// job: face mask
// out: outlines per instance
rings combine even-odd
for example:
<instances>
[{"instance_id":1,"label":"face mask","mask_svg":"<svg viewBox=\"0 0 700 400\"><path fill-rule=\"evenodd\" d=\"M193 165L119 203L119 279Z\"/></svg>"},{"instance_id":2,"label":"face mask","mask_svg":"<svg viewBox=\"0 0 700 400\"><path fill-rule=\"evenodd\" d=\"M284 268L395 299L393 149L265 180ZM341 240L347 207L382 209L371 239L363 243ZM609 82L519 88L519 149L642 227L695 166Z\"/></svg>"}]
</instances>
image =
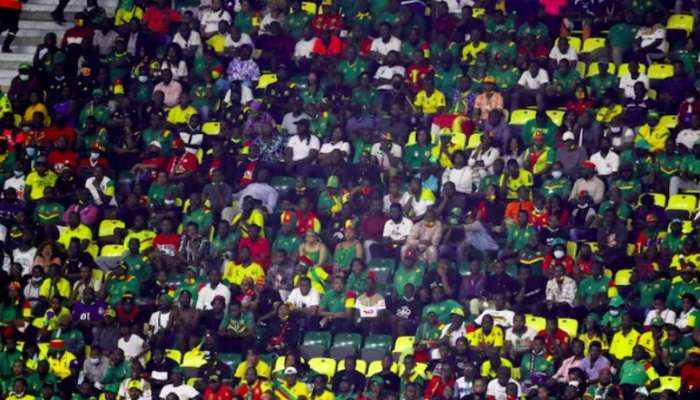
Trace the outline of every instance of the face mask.
<instances>
[{"instance_id":1,"label":"face mask","mask_svg":"<svg viewBox=\"0 0 700 400\"><path fill-rule=\"evenodd\" d=\"M24 81L28 81L29 77L30 77L29 74L19 74L19 76L20 80Z\"/></svg>"},{"instance_id":2,"label":"face mask","mask_svg":"<svg viewBox=\"0 0 700 400\"><path fill-rule=\"evenodd\" d=\"M98 152L92 152L90 153L90 157L92 160L96 160L99 159L100 155L100 153Z\"/></svg>"},{"instance_id":3,"label":"face mask","mask_svg":"<svg viewBox=\"0 0 700 400\"><path fill-rule=\"evenodd\" d=\"M617 309L612 309L609 311L611 315L618 315L620 311Z\"/></svg>"},{"instance_id":4,"label":"face mask","mask_svg":"<svg viewBox=\"0 0 700 400\"><path fill-rule=\"evenodd\" d=\"M621 131L621 127L617 126L611 126L610 129L611 132L616 134L620 132Z\"/></svg>"},{"instance_id":5,"label":"face mask","mask_svg":"<svg viewBox=\"0 0 700 400\"><path fill-rule=\"evenodd\" d=\"M139 82L144 83L148 81L148 76L144 75L139 75L138 80Z\"/></svg>"},{"instance_id":6,"label":"face mask","mask_svg":"<svg viewBox=\"0 0 700 400\"><path fill-rule=\"evenodd\" d=\"M36 283L40 282L42 281L42 277L38 276L39 277L32 277L32 281Z\"/></svg>"},{"instance_id":7,"label":"face mask","mask_svg":"<svg viewBox=\"0 0 700 400\"><path fill-rule=\"evenodd\" d=\"M29 147L25 148L25 151L28 156L34 156L36 152L36 149L32 147Z\"/></svg>"},{"instance_id":8,"label":"face mask","mask_svg":"<svg viewBox=\"0 0 700 400\"><path fill-rule=\"evenodd\" d=\"M551 174L553 178L558 179L562 176L562 171L558 170L553 170Z\"/></svg>"},{"instance_id":9,"label":"face mask","mask_svg":"<svg viewBox=\"0 0 700 400\"><path fill-rule=\"evenodd\" d=\"M555 258L559 259L563 258L565 254L563 250L555 250L554 253L553 252Z\"/></svg>"},{"instance_id":10,"label":"face mask","mask_svg":"<svg viewBox=\"0 0 700 400\"><path fill-rule=\"evenodd\" d=\"M172 205L176 202L175 201L171 199L168 199L164 200L164 202L166 205Z\"/></svg>"},{"instance_id":11,"label":"face mask","mask_svg":"<svg viewBox=\"0 0 700 400\"><path fill-rule=\"evenodd\" d=\"M100 359L96 357L91 357L89 360L91 364L96 365L100 363Z\"/></svg>"},{"instance_id":12,"label":"face mask","mask_svg":"<svg viewBox=\"0 0 700 400\"><path fill-rule=\"evenodd\" d=\"M15 170L14 173L15 177L21 177L23 175L23 171L19 170Z\"/></svg>"}]
</instances>

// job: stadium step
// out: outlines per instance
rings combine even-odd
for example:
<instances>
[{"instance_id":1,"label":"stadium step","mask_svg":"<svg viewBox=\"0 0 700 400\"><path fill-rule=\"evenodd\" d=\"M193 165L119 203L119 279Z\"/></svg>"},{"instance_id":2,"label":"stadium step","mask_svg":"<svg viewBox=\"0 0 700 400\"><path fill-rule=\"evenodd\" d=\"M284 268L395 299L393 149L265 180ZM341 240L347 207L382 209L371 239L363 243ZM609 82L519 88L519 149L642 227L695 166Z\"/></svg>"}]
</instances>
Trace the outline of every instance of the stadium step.
<instances>
[{"instance_id":1,"label":"stadium step","mask_svg":"<svg viewBox=\"0 0 700 400\"><path fill-rule=\"evenodd\" d=\"M71 0L65 11L65 18L67 22L62 25L56 24L52 19L50 14L57 4L57 0L28 0L23 6L17 36L12 46L13 54L0 54L0 89L5 92L9 89L12 78L16 75L19 64L24 63L32 63L36 46L42 43L45 35L50 32L54 32L57 36L59 43L65 31L72 26L71 21L74 15L85 7L87 0ZM113 16L119 0L98 0L98 4L106 10L108 16ZM0 34L0 45L5 38L5 34Z\"/></svg>"}]
</instances>

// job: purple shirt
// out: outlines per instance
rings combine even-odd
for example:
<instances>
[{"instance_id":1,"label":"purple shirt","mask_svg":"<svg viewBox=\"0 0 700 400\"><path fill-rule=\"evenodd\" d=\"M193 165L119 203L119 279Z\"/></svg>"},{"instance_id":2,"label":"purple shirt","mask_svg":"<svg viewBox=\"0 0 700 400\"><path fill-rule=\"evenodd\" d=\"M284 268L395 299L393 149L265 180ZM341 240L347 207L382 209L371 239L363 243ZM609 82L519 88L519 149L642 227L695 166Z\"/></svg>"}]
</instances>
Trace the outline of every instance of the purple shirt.
<instances>
[{"instance_id":1,"label":"purple shirt","mask_svg":"<svg viewBox=\"0 0 700 400\"><path fill-rule=\"evenodd\" d=\"M73 305L72 313L72 317L73 321L85 321L92 322L102 320L105 311L107 306L104 302L100 300L96 300L91 304L86 304L82 302L78 302Z\"/></svg>"},{"instance_id":2,"label":"purple shirt","mask_svg":"<svg viewBox=\"0 0 700 400\"><path fill-rule=\"evenodd\" d=\"M579 366L588 376L588 380L597 380L601 371L606 368L610 368L610 364L609 360L605 357L601 355L596 360L594 363L591 363L591 357L589 356L584 358L581 362Z\"/></svg>"}]
</instances>

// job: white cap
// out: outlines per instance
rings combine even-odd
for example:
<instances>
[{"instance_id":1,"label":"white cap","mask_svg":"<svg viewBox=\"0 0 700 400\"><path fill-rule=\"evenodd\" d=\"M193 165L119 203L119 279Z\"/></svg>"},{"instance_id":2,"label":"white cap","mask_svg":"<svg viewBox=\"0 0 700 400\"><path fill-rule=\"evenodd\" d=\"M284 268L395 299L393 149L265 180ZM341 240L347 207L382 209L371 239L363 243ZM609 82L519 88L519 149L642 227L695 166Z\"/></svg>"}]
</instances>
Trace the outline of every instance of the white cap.
<instances>
[{"instance_id":1,"label":"white cap","mask_svg":"<svg viewBox=\"0 0 700 400\"><path fill-rule=\"evenodd\" d=\"M160 142L156 140L154 140L149 143L149 146L154 146L160 148L162 148L162 146Z\"/></svg>"},{"instance_id":2,"label":"white cap","mask_svg":"<svg viewBox=\"0 0 700 400\"><path fill-rule=\"evenodd\" d=\"M284 374L287 375L293 375L297 374L297 369L294 367L293 367L289 366L291 367L286 367L284 370Z\"/></svg>"},{"instance_id":3,"label":"white cap","mask_svg":"<svg viewBox=\"0 0 700 400\"><path fill-rule=\"evenodd\" d=\"M570 131L566 131L562 136L562 140L565 141L571 140L575 140L575 138L574 133Z\"/></svg>"}]
</instances>

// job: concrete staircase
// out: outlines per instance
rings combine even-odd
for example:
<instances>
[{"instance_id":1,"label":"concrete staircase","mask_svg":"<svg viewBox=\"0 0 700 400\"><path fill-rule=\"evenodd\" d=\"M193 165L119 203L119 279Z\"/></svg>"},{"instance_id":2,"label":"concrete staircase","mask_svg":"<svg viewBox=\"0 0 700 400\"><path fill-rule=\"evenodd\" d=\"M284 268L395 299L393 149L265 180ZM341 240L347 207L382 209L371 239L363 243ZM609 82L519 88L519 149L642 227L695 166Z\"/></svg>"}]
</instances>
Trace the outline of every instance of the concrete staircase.
<instances>
[{"instance_id":1,"label":"concrete staircase","mask_svg":"<svg viewBox=\"0 0 700 400\"><path fill-rule=\"evenodd\" d=\"M23 6L17 36L12 45L13 53L0 53L0 87L4 92L9 88L11 81L17 74L19 63L32 63L36 46L42 42L45 35L50 32L55 32L60 43L64 32L72 26L72 20L75 13L80 11L86 6L86 0L71 0L65 11L66 24L59 25L54 22L50 15L57 4L57 0L28 0ZM98 4L106 10L108 16L113 16L119 0L98 0ZM5 33L0 35L0 45L4 39Z\"/></svg>"}]
</instances>

